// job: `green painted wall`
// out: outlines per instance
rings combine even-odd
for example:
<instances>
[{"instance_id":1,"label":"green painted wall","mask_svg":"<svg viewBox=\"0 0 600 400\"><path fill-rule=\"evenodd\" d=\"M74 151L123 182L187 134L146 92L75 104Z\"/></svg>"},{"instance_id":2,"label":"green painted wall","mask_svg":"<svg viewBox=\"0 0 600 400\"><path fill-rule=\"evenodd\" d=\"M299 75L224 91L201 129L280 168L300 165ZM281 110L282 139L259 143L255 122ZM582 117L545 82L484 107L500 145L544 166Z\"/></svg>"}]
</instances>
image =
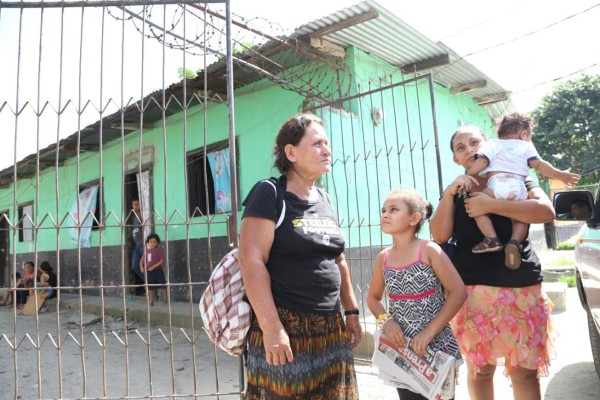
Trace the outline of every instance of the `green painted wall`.
<instances>
[{"instance_id":1,"label":"green painted wall","mask_svg":"<svg viewBox=\"0 0 600 400\"><path fill-rule=\"evenodd\" d=\"M204 135L204 110L200 105L189 109L186 116L182 113L166 118L164 130L161 120L141 134L142 167L151 166L151 174L154 230L164 239L173 240L204 237L208 235L207 217L192 217L189 227L184 223L187 215L186 179L184 171L187 152L228 138L227 104L213 103L207 107L207 129ZM34 219L40 224L36 241L24 242L13 241L13 230L10 236L11 249L15 242L17 253L77 248L65 224L78 192L77 181L82 185L98 181L100 174L100 152L81 153L79 161L79 177L77 170L77 158L72 158L58 169L58 178L54 167L40 170L38 198L36 198L36 179L20 179L16 188L18 205L29 202L34 202ZM279 175L272 167L272 146L278 128L285 119L301 110L303 97L272 84L262 83L260 91L245 90L235 99L236 115L235 122L239 153L238 157L241 200L256 181L270 175ZM123 173L135 173L139 170L140 150L140 132L134 132L126 136L122 150L120 139L105 145L102 151L102 164L104 211L107 216L106 227L102 232L96 230L91 233L91 247L121 245L126 231L121 225L130 210L129 203L123 207ZM0 211L8 210L11 221L16 222L17 208L13 208L13 187L0 189ZM211 218L210 237L226 235L225 216L217 215ZM57 178L59 182L58 196L54 196Z\"/></svg>"},{"instance_id":2,"label":"green painted wall","mask_svg":"<svg viewBox=\"0 0 600 400\"><path fill-rule=\"evenodd\" d=\"M421 80L416 87L414 83L344 103L342 111L327 108L316 111L324 120L333 152L333 172L326 178L326 185L339 211L339 216L348 239L348 247L370 246L390 242L379 231L379 211L382 200L390 189L399 186L415 187L435 205L439 196L436 157L428 80ZM159 121L142 135L142 165L151 165L155 231L165 240L224 236L226 232L224 215L213 216L209 227L205 217L195 217L186 225L187 208L185 164L187 152L226 139L228 135L227 104L210 103L206 110L207 129L204 133L204 110L201 104L168 118L164 125ZM238 146L240 197L241 201L256 181L279 173L273 168L272 148L276 132L283 121L302 110L305 96L263 80L237 91L235 101L235 124ZM401 76L397 68L357 49L350 47L339 71L312 62L290 71L289 76L295 86L305 88L318 87L325 97L345 97L409 78ZM18 203L34 201L39 221L48 213L56 221L62 221L76 199L77 185L97 181L100 174L100 154L84 153L81 157L78 178L75 158L70 160L58 170L59 188L58 201L54 196L56 181L54 168L45 169L40 173L39 200L36 200L36 179L19 180L17 189ZM123 154L120 139L105 146L102 153L105 213L112 211L105 230L92 232L91 245L120 246L126 233L120 223L129 211L129 205L123 206L123 171L134 172L139 169L140 140L139 131L126 136ZM490 131L491 123L485 110L466 95L451 96L448 89L435 84L435 97L444 187L461 171L453 162L448 143L450 136L461 123L479 125ZM37 242L17 243L17 253L52 250L77 248L66 229L61 229L57 243L55 225L48 216L39 229ZM9 209L12 221L17 214L12 204L13 188L0 189L0 210ZM372 120L371 111L374 107L382 109L384 118L376 127ZM422 236L428 238L427 225Z\"/></svg>"},{"instance_id":3,"label":"green painted wall","mask_svg":"<svg viewBox=\"0 0 600 400\"><path fill-rule=\"evenodd\" d=\"M335 199L345 231L349 247L362 247L390 243L391 238L381 235L379 227L379 212L382 203L390 189L402 186L416 189L436 207L440 196L433 119L428 80L422 80L345 102L342 111L329 109L319 110L319 114L323 117L331 137L334 167L327 180L329 190ZM449 141L452 134L461 124L474 124L491 131L491 121L485 110L466 95L451 95L448 88L435 84L434 92L442 174L442 188L463 171L452 161ZM361 93L412 78L408 76L402 77L398 69L355 48L348 50L348 62L352 67L353 94ZM383 120L378 124L374 123L370 112L375 108L383 110ZM421 237L429 237L427 223L421 233Z\"/></svg>"}]
</instances>

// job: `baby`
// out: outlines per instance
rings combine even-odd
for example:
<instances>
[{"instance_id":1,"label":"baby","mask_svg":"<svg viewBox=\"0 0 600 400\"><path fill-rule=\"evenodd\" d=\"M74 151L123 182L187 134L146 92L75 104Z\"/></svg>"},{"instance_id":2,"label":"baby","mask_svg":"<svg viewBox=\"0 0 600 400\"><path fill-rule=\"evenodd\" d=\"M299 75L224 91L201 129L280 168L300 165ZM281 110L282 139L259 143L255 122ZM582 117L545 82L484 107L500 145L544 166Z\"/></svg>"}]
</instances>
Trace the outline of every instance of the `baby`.
<instances>
[{"instance_id":1,"label":"baby","mask_svg":"<svg viewBox=\"0 0 600 400\"><path fill-rule=\"evenodd\" d=\"M488 178L487 187L482 191L492 197L508 200L524 200L529 195L524 182L529 175L529 169L533 168L542 175L550 178L559 180L568 185L572 185L579 181L580 176L570 172L570 168L562 172L549 163L541 159L532 142L532 119L526 115L515 112L504 116L498 129L498 139L489 141L484 144L476 156L477 160L467 172L469 176L484 175ZM521 243L527 234L528 224L512 219L512 236L505 248L505 265L511 269L519 269L521 262ZM482 253L500 251L503 247L497 235L489 216L484 215L475 218L478 227L484 236L483 240L471 249L473 253Z\"/></svg>"}]
</instances>

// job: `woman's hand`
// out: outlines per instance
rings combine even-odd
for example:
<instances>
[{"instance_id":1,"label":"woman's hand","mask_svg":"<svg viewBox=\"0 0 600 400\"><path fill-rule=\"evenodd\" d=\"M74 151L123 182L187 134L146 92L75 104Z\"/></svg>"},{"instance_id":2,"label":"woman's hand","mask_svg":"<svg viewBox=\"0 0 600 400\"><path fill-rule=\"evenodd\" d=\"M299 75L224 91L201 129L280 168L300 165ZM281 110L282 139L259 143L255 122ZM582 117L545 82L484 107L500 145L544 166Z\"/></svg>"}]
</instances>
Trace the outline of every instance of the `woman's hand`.
<instances>
[{"instance_id":1,"label":"woman's hand","mask_svg":"<svg viewBox=\"0 0 600 400\"><path fill-rule=\"evenodd\" d=\"M423 357L427 356L427 347L433 339L433 335L429 334L427 330L423 330L413 338L411 342L411 346L414 352Z\"/></svg>"},{"instance_id":2,"label":"woman's hand","mask_svg":"<svg viewBox=\"0 0 600 400\"><path fill-rule=\"evenodd\" d=\"M265 351L267 364L272 365L284 365L289 362L293 362L293 354L290 345L290 340L283 326L280 327L271 331L263 330L263 340Z\"/></svg>"},{"instance_id":3,"label":"woman's hand","mask_svg":"<svg viewBox=\"0 0 600 400\"><path fill-rule=\"evenodd\" d=\"M444 193L448 193L454 196L459 193L465 191L470 192L472 188L478 186L478 182L474 177L467 175L459 175L446 189Z\"/></svg>"},{"instance_id":4,"label":"woman's hand","mask_svg":"<svg viewBox=\"0 0 600 400\"><path fill-rule=\"evenodd\" d=\"M490 201L493 200L490 196L482 192L475 192L470 194L470 196L464 200L465 205L465 209L469 217L473 218L490 213Z\"/></svg>"},{"instance_id":5,"label":"woman's hand","mask_svg":"<svg viewBox=\"0 0 600 400\"><path fill-rule=\"evenodd\" d=\"M385 337L391 342L395 344L400 348L406 347L407 342L402 330L400 326L394 319L390 318L383 326L381 329Z\"/></svg>"},{"instance_id":6,"label":"woman's hand","mask_svg":"<svg viewBox=\"0 0 600 400\"><path fill-rule=\"evenodd\" d=\"M362 338L362 328L361 328L358 315L350 315L345 318L346 329L350 337L352 349L356 349L361 342Z\"/></svg>"}]
</instances>

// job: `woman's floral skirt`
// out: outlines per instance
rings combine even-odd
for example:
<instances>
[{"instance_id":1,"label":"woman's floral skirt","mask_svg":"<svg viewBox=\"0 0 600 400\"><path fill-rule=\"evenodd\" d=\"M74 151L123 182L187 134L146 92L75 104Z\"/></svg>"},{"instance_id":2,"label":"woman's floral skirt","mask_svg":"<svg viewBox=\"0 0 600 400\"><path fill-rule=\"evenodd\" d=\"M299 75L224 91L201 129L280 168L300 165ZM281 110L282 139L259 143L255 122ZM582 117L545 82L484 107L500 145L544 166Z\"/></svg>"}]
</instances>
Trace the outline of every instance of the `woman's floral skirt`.
<instances>
[{"instance_id":1,"label":"woman's floral skirt","mask_svg":"<svg viewBox=\"0 0 600 400\"><path fill-rule=\"evenodd\" d=\"M488 365L506 365L505 374L510 375L512 369L519 367L538 371L538 377L547 376L551 358L555 358L554 343L556 333L552 323L551 316L553 305L549 298L542 292L541 283L533 286L518 288L504 288L479 285L467 286L468 297L465 303L451 322L452 327L464 358L478 369Z\"/></svg>"}]
</instances>

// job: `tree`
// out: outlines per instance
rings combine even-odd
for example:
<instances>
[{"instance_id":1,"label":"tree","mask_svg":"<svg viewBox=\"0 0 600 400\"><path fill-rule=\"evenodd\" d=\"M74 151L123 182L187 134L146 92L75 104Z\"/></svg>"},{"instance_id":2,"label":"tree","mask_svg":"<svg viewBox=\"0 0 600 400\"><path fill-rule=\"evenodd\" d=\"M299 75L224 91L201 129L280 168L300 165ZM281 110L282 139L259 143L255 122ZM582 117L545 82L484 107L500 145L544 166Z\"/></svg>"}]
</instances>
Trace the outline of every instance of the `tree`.
<instances>
[{"instance_id":1,"label":"tree","mask_svg":"<svg viewBox=\"0 0 600 400\"><path fill-rule=\"evenodd\" d=\"M200 70L196 72L192 71L194 70L188 69L186 67L185 72L185 77L189 80L193 79L199 74ZM178 70L178 76L180 80L183 80L184 75L184 71L183 67L179 67Z\"/></svg>"},{"instance_id":2,"label":"tree","mask_svg":"<svg viewBox=\"0 0 600 400\"><path fill-rule=\"evenodd\" d=\"M597 183L600 177L600 75L598 76L584 76L580 79L565 82L556 86L551 94L546 96L542 99L541 104L531 115L537 124L533 140L542 158L563 170L571 167L573 171L582 175L581 184Z\"/></svg>"}]
</instances>

